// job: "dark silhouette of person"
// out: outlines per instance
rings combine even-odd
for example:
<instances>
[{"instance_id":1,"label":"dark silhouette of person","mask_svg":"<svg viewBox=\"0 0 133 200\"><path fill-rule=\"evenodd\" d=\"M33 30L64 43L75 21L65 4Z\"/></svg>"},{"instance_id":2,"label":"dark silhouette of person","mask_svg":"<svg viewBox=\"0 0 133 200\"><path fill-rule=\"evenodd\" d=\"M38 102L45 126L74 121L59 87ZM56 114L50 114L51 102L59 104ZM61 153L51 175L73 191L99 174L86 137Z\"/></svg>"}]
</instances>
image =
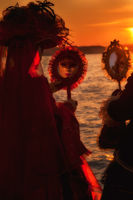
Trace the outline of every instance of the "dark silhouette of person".
<instances>
[{"instance_id":1,"label":"dark silhouette of person","mask_svg":"<svg viewBox=\"0 0 133 200\"><path fill-rule=\"evenodd\" d=\"M98 142L101 149L114 149L114 158L109 164L104 174L103 179L104 188L101 200L114 200L118 199L125 200L133 200L133 187L131 183L133 178L133 156L132 158L133 147L132 143L133 139L133 103L132 105L133 97L133 73L127 80L127 83L123 91L117 90L112 93L112 99L108 100L105 104L101 110L101 115L103 115L103 127L102 127Z\"/></svg>"}]
</instances>

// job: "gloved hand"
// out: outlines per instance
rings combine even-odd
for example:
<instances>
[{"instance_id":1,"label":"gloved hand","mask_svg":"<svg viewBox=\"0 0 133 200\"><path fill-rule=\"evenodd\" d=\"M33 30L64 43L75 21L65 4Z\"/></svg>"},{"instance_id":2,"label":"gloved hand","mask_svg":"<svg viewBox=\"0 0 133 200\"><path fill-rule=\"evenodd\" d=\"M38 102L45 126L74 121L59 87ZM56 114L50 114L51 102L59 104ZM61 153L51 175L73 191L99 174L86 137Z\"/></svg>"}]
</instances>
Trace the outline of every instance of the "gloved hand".
<instances>
[{"instance_id":1,"label":"gloved hand","mask_svg":"<svg viewBox=\"0 0 133 200\"><path fill-rule=\"evenodd\" d=\"M78 104L78 102L72 99L70 99L66 101L65 100L64 105L65 105L69 108L74 112L75 112Z\"/></svg>"},{"instance_id":2,"label":"gloved hand","mask_svg":"<svg viewBox=\"0 0 133 200\"><path fill-rule=\"evenodd\" d=\"M60 81L56 81L51 83L49 83L52 93L56 92L63 88L67 86L67 82L64 80L62 81L61 79Z\"/></svg>"},{"instance_id":3,"label":"gloved hand","mask_svg":"<svg viewBox=\"0 0 133 200\"><path fill-rule=\"evenodd\" d=\"M123 90L117 89L113 91L111 95L112 96L114 96L121 95L122 91Z\"/></svg>"}]
</instances>

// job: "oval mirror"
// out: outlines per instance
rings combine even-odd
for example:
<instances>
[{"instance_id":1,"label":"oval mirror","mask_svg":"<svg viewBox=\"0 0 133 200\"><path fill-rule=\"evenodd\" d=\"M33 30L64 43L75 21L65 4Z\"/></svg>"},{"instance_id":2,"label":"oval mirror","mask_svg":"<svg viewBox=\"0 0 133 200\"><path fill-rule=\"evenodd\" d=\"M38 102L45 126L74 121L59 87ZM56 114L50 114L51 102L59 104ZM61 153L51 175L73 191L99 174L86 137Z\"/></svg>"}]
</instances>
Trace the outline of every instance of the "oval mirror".
<instances>
[{"instance_id":1,"label":"oval mirror","mask_svg":"<svg viewBox=\"0 0 133 200\"><path fill-rule=\"evenodd\" d=\"M104 68L107 72L108 74L112 79L117 81L119 85L119 88L121 88L120 83L125 77L126 79L127 73L131 65L130 64L130 57L129 50L121 45L120 45L119 41L115 40L113 41L112 41L105 51L103 53L102 57L102 61L104 64Z\"/></svg>"},{"instance_id":2,"label":"oval mirror","mask_svg":"<svg viewBox=\"0 0 133 200\"><path fill-rule=\"evenodd\" d=\"M113 68L116 64L118 58L116 52L114 52L116 51L112 52L109 58L109 62L110 68Z\"/></svg>"},{"instance_id":3,"label":"oval mirror","mask_svg":"<svg viewBox=\"0 0 133 200\"><path fill-rule=\"evenodd\" d=\"M51 58L49 62L48 70L50 75L50 78L51 82L61 81L63 86L63 89L67 89L68 99L72 98L71 97L71 90L75 88L81 83L85 76L87 69L87 60L85 57L85 56L78 48L74 47L67 46L55 52L55 53Z\"/></svg>"}]
</instances>

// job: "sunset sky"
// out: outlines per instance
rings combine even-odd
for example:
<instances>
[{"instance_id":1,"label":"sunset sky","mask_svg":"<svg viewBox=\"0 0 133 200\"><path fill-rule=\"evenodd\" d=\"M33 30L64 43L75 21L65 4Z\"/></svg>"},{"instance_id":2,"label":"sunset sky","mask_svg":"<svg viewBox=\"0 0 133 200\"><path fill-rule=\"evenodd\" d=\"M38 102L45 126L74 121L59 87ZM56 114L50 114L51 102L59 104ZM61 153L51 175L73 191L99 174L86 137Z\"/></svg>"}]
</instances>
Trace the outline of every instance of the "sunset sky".
<instances>
[{"instance_id":1,"label":"sunset sky","mask_svg":"<svg viewBox=\"0 0 133 200\"><path fill-rule=\"evenodd\" d=\"M115 39L120 40L120 44L133 44L133 0L51 0L55 5L55 12L61 16L65 21L67 26L70 30L71 39L75 45L109 45L110 41ZM8 6L15 5L18 1L22 5L28 3L30 0L17 0L19 1L11 0L0 0L0 12Z\"/></svg>"}]
</instances>

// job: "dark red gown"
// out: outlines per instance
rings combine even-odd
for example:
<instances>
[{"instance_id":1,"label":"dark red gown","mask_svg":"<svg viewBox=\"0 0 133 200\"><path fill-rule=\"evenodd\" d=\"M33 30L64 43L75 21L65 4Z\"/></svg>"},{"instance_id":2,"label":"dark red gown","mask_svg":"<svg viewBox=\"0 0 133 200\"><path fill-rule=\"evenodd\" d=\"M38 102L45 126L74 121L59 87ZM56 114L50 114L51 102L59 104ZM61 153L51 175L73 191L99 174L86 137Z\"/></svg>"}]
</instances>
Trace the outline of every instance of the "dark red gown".
<instances>
[{"instance_id":1,"label":"dark red gown","mask_svg":"<svg viewBox=\"0 0 133 200\"><path fill-rule=\"evenodd\" d=\"M0 199L5 200L64 200L68 199L75 200L91 200L96 195L100 197L99 193L93 193L95 189L100 193L101 189L87 163L82 155L90 153L84 146L80 140L79 129L79 125L74 115L66 105L61 104L57 107L55 101L53 98L46 78L42 76L38 77L31 77L28 72L30 66L34 64L37 50L31 41L27 40L23 41L16 40L12 41L8 48L8 54L6 68L0 90L1 94L0 103L0 133L1 137L0 144Z\"/></svg>"}]
</instances>

